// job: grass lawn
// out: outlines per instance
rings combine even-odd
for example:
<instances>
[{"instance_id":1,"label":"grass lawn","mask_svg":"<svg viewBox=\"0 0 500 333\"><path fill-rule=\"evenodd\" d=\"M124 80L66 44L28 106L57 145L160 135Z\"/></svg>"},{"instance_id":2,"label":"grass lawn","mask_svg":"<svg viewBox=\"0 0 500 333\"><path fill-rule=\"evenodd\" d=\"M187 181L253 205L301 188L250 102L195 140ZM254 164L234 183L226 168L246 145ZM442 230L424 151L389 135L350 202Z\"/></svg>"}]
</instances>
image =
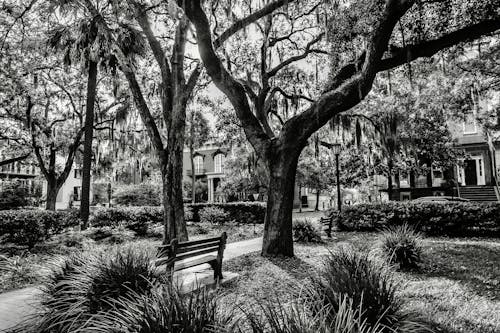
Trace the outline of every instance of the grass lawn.
<instances>
[{"instance_id":1,"label":"grass lawn","mask_svg":"<svg viewBox=\"0 0 500 333\"><path fill-rule=\"evenodd\" d=\"M404 299L409 309L418 313L437 332L448 332L493 333L500 332L500 239L472 239L428 238L424 240L425 262L418 271L394 272L401 283L400 297ZM320 245L311 245L297 244L295 248L296 258L261 258L257 252L231 260L225 266L225 270L239 273L240 277L225 286L223 291L227 293L224 301L246 303L275 296L285 303L293 297L293 292L299 290L301 285L307 284L308 278L316 269L320 268L323 257L340 246L352 246L363 249L375 249L378 235L371 233L335 233L335 239Z\"/></svg>"}]
</instances>

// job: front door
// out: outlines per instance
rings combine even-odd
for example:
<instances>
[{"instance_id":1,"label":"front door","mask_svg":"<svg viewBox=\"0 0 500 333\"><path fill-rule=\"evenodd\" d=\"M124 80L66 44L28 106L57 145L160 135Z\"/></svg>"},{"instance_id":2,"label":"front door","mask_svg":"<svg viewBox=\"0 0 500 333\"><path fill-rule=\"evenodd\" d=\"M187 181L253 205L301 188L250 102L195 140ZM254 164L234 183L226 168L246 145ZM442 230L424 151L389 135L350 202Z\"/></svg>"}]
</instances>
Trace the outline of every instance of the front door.
<instances>
[{"instance_id":1,"label":"front door","mask_svg":"<svg viewBox=\"0 0 500 333\"><path fill-rule=\"evenodd\" d=\"M478 185L477 178L476 160L472 159L470 160L465 160L465 184L468 185Z\"/></svg>"}]
</instances>

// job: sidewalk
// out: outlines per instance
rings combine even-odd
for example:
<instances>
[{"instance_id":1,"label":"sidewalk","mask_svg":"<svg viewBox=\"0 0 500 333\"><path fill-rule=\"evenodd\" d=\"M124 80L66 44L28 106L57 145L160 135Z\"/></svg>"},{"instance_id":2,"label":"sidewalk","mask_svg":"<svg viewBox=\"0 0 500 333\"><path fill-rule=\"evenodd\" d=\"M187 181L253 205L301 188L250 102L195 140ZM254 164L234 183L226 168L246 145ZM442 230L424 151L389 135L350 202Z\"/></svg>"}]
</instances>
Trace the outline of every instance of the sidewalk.
<instances>
[{"instance_id":1,"label":"sidewalk","mask_svg":"<svg viewBox=\"0 0 500 333\"><path fill-rule=\"evenodd\" d=\"M29 315L34 313L36 306L36 297L40 292L37 287L29 287L22 289L16 290L0 294L0 333L12 327L21 322L25 316ZM182 282L182 286L184 290L190 290L197 286L214 284L213 273L208 264L182 271L182 274L176 274L179 282ZM261 250L262 242L262 238L252 239L228 244L224 253L224 261L249 253ZM237 276L233 273L223 271L224 278L223 283Z\"/></svg>"}]
</instances>

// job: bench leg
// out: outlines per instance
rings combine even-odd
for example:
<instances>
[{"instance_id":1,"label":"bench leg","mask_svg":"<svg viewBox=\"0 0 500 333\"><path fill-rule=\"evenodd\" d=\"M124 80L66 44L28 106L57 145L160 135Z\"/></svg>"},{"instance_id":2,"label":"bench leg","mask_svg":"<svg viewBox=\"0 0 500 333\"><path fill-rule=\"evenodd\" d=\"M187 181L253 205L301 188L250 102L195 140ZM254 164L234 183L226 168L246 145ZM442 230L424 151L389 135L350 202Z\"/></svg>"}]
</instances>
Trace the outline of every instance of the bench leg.
<instances>
[{"instance_id":1,"label":"bench leg","mask_svg":"<svg viewBox=\"0 0 500 333\"><path fill-rule=\"evenodd\" d=\"M214 272L214 280L218 282L219 280L223 279L222 272L222 266L219 262L215 261L214 261L210 263L210 264Z\"/></svg>"}]
</instances>

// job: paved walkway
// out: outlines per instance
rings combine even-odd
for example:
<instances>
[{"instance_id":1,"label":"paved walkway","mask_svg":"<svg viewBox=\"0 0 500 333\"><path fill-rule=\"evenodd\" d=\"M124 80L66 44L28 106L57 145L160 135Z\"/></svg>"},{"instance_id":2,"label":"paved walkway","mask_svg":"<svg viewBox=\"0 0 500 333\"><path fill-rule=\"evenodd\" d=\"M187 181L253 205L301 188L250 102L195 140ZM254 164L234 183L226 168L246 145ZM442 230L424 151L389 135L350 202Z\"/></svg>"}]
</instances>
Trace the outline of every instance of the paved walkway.
<instances>
[{"instance_id":1,"label":"paved walkway","mask_svg":"<svg viewBox=\"0 0 500 333\"><path fill-rule=\"evenodd\" d=\"M29 287L22 289L16 290L0 294L0 332L3 332L21 322L25 316L29 315L34 313L36 304L36 297L40 292L37 287ZM185 271L178 275L178 280L182 281L183 289L186 290L192 289L196 286L213 284L213 273L208 265L202 265ZM262 244L262 237L228 244L224 253L224 261L252 252L260 251ZM233 273L227 272L223 272L225 282L237 276Z\"/></svg>"}]
</instances>

